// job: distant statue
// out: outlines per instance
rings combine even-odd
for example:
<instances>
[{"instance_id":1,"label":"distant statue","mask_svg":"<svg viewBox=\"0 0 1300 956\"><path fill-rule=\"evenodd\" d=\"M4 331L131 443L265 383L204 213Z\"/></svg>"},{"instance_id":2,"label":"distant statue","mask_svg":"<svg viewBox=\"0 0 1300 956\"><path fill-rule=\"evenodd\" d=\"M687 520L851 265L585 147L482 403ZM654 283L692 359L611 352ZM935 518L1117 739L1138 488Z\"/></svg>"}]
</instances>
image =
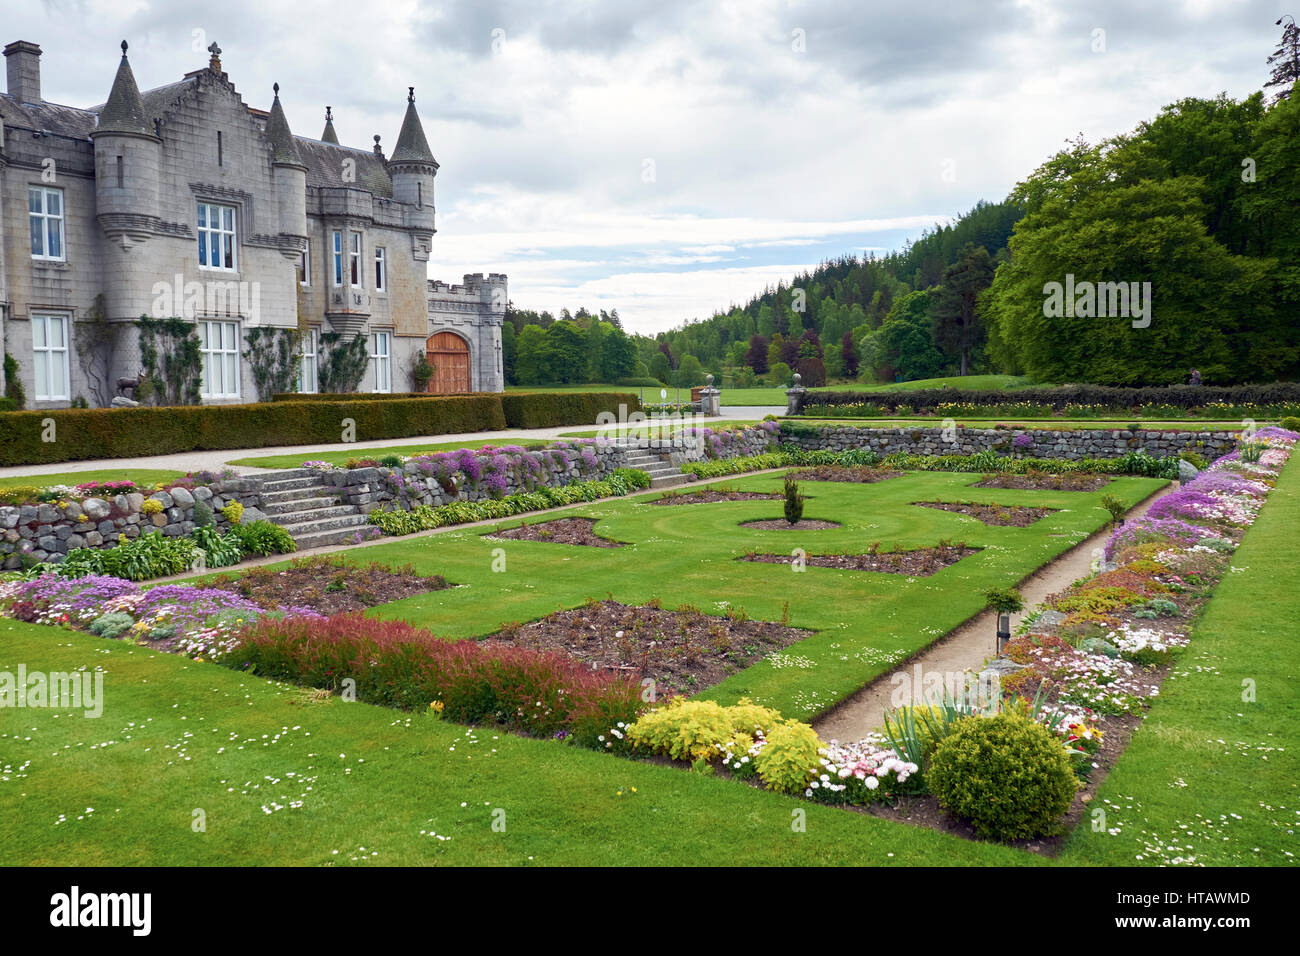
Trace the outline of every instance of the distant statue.
<instances>
[{"instance_id":1,"label":"distant statue","mask_svg":"<svg viewBox=\"0 0 1300 956\"><path fill-rule=\"evenodd\" d=\"M1190 384L1193 386L1199 386L1202 384L1200 371L1194 368L1190 370Z\"/></svg>"},{"instance_id":2,"label":"distant statue","mask_svg":"<svg viewBox=\"0 0 1300 956\"><path fill-rule=\"evenodd\" d=\"M134 399L137 388L144 380L146 376L145 372L142 368L135 379L125 377L117 379L116 386L119 396Z\"/></svg>"}]
</instances>

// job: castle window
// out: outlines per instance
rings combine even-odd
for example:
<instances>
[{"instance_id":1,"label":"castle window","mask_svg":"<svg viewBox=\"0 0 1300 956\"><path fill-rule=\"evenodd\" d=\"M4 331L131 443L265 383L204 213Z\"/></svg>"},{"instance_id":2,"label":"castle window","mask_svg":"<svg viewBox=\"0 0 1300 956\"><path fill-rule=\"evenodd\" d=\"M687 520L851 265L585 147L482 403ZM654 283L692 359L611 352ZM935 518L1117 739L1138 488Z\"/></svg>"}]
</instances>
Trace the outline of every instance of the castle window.
<instances>
[{"instance_id":1,"label":"castle window","mask_svg":"<svg viewBox=\"0 0 1300 956\"><path fill-rule=\"evenodd\" d=\"M32 315L33 358L36 400L51 401L68 400L70 391L68 352L67 318L63 316L41 315Z\"/></svg>"},{"instance_id":2,"label":"castle window","mask_svg":"<svg viewBox=\"0 0 1300 956\"><path fill-rule=\"evenodd\" d=\"M310 286L311 282L310 253L311 253L310 240L308 240L303 252L300 254L300 258L297 268L297 277L300 285L306 287Z\"/></svg>"},{"instance_id":3,"label":"castle window","mask_svg":"<svg viewBox=\"0 0 1300 956\"><path fill-rule=\"evenodd\" d=\"M205 398L237 398L239 394L239 347L240 337L238 323L234 322L200 320L196 325L199 333L202 377L200 395Z\"/></svg>"},{"instance_id":4,"label":"castle window","mask_svg":"<svg viewBox=\"0 0 1300 956\"><path fill-rule=\"evenodd\" d=\"M31 254L33 259L51 261L65 261L63 190L55 188L33 187L29 189L29 217L31 244Z\"/></svg>"},{"instance_id":5,"label":"castle window","mask_svg":"<svg viewBox=\"0 0 1300 956\"><path fill-rule=\"evenodd\" d=\"M124 188L124 158L121 154L116 157L116 184L118 188Z\"/></svg>"},{"instance_id":6,"label":"castle window","mask_svg":"<svg viewBox=\"0 0 1300 956\"><path fill-rule=\"evenodd\" d=\"M298 391L302 393L317 393L319 389L318 384L318 367L317 363L319 347L317 328L312 328L302 336L300 347L300 358L301 364Z\"/></svg>"},{"instance_id":7,"label":"castle window","mask_svg":"<svg viewBox=\"0 0 1300 956\"><path fill-rule=\"evenodd\" d=\"M375 283L374 287L376 292L387 292L386 250L381 247L376 247L375 252Z\"/></svg>"},{"instance_id":8,"label":"castle window","mask_svg":"<svg viewBox=\"0 0 1300 956\"><path fill-rule=\"evenodd\" d=\"M349 268L350 282L351 286L357 288L362 287L361 259L362 255L362 237L360 233L352 232L350 236Z\"/></svg>"},{"instance_id":9,"label":"castle window","mask_svg":"<svg viewBox=\"0 0 1300 956\"><path fill-rule=\"evenodd\" d=\"M336 230L332 234L333 278L333 285L337 287L343 285L343 243L342 232Z\"/></svg>"},{"instance_id":10,"label":"castle window","mask_svg":"<svg viewBox=\"0 0 1300 956\"><path fill-rule=\"evenodd\" d=\"M217 131L217 157L218 165L220 166L224 165L223 160L223 140L222 131Z\"/></svg>"},{"instance_id":11,"label":"castle window","mask_svg":"<svg viewBox=\"0 0 1300 956\"><path fill-rule=\"evenodd\" d=\"M234 271L236 267L236 232L234 207L200 202L197 206L197 224L199 252L199 265L204 268Z\"/></svg>"},{"instance_id":12,"label":"castle window","mask_svg":"<svg viewBox=\"0 0 1300 956\"><path fill-rule=\"evenodd\" d=\"M371 361L374 367L374 392L391 392L391 333L384 331L371 333L370 338Z\"/></svg>"}]
</instances>

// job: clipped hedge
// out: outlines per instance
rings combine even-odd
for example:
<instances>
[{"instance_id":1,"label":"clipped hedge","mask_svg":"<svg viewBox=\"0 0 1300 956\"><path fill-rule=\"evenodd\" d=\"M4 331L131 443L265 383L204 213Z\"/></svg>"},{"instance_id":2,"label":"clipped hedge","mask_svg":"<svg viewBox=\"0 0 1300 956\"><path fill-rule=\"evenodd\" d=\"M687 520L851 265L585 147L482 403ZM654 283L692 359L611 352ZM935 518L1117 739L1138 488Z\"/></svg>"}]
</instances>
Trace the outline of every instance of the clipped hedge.
<instances>
[{"instance_id":1,"label":"clipped hedge","mask_svg":"<svg viewBox=\"0 0 1300 956\"><path fill-rule=\"evenodd\" d=\"M1270 384L1231 386L1189 386L1125 387L1094 385L1070 385L999 390L951 388L888 392L841 391L829 390L806 394L804 406L832 406L868 403L892 411L903 405L915 412L930 411L943 404L1002 405L1013 403L1033 403L1060 412L1068 405L1103 406L1123 413L1149 405L1164 405L1183 409L1198 408L1213 404L1278 408L1300 408L1300 383L1274 383Z\"/></svg>"},{"instance_id":2,"label":"clipped hedge","mask_svg":"<svg viewBox=\"0 0 1300 956\"><path fill-rule=\"evenodd\" d=\"M397 400L349 399L248 404L23 411L0 415L0 465L19 465L88 459L133 457L191 451L342 442L344 418L354 420L356 441L503 429L507 426L498 394L473 395ZM47 420L54 422L53 441L44 441Z\"/></svg>"},{"instance_id":3,"label":"clipped hedge","mask_svg":"<svg viewBox=\"0 0 1300 956\"><path fill-rule=\"evenodd\" d=\"M466 394L491 394L489 393L447 393L409 392L363 393L366 400L421 399L454 397ZM351 394L335 393L276 393L272 395L272 401L276 402L289 401L323 401L346 400L350 398Z\"/></svg>"},{"instance_id":4,"label":"clipped hedge","mask_svg":"<svg viewBox=\"0 0 1300 956\"><path fill-rule=\"evenodd\" d=\"M628 413L641 410L641 405L638 396L632 393L606 392L559 392L555 393L504 393L500 398L508 426L514 428L532 428L571 425L595 425L600 414L607 411L617 417L622 404Z\"/></svg>"}]
</instances>

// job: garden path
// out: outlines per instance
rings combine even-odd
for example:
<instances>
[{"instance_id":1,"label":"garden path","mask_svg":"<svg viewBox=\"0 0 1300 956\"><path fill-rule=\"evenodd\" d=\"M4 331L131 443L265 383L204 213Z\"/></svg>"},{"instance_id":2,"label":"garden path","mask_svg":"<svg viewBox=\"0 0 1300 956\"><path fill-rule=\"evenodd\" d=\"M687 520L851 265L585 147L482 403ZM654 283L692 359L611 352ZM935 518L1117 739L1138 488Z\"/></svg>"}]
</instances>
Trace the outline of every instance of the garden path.
<instances>
[{"instance_id":1,"label":"garden path","mask_svg":"<svg viewBox=\"0 0 1300 956\"><path fill-rule=\"evenodd\" d=\"M897 673L915 674L919 666L921 674L956 674L979 669L994 654L997 628L996 612L989 610L976 615L919 654L864 687L812 724L823 740L856 741L881 728L885 714L894 704L892 699L896 686L890 679ZM1013 633L1023 614L1030 612L1050 595L1063 590L1075 581L1091 573L1096 552L1103 547L1110 533L1110 528L1104 528L1042 568L1016 586L1025 600L1024 612L1012 616L1011 627ZM1140 517L1166 489L1161 489L1126 514L1126 521ZM916 682L910 681L902 687L914 686Z\"/></svg>"}]
</instances>

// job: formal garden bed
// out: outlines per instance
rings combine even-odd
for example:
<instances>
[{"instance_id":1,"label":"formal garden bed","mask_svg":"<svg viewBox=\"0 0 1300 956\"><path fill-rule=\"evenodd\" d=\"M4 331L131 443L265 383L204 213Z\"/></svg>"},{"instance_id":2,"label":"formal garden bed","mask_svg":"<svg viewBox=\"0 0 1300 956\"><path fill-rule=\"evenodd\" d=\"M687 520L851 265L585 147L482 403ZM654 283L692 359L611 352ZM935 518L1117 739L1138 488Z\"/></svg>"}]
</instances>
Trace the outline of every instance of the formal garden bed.
<instances>
[{"instance_id":1,"label":"formal garden bed","mask_svg":"<svg viewBox=\"0 0 1300 956\"><path fill-rule=\"evenodd\" d=\"M853 554L808 554L795 559L791 555L753 552L748 553L739 560L775 564L790 564L794 561L802 561L805 565L856 571L868 571L919 577L928 577L970 555L977 554L980 548L966 546L965 542L952 543L942 540L937 546L924 548L881 551L879 542L874 543L868 552Z\"/></svg>"},{"instance_id":2,"label":"formal garden bed","mask_svg":"<svg viewBox=\"0 0 1300 956\"><path fill-rule=\"evenodd\" d=\"M945 502L936 500L930 502L920 501L912 503L917 506L930 508L967 515L976 519L987 525L996 526L1027 527L1049 514L1055 513L1060 509L1027 506L994 504L967 502Z\"/></svg>"},{"instance_id":3,"label":"formal garden bed","mask_svg":"<svg viewBox=\"0 0 1300 956\"><path fill-rule=\"evenodd\" d=\"M682 491L668 490L652 503L656 505L679 505L705 503L715 503L725 501L766 500L780 500L783 495L754 492L745 492L719 486L692 491Z\"/></svg>"},{"instance_id":4,"label":"formal garden bed","mask_svg":"<svg viewBox=\"0 0 1300 956\"><path fill-rule=\"evenodd\" d=\"M308 607L323 615L357 611L413 596L452 587L442 575L420 575L409 565L394 570L380 563L352 564L325 555L293 560L286 568L253 568L236 576L222 575L204 580L204 588L229 591L253 602L263 609L274 610L293 607Z\"/></svg>"},{"instance_id":5,"label":"formal garden bed","mask_svg":"<svg viewBox=\"0 0 1300 956\"><path fill-rule=\"evenodd\" d=\"M572 517L551 520L530 525L525 522L516 527L504 530L497 529L483 537L494 540L523 540L603 548L623 548L626 543L612 540L596 534L594 530L595 520L590 518Z\"/></svg>"},{"instance_id":6,"label":"formal garden bed","mask_svg":"<svg viewBox=\"0 0 1300 956\"><path fill-rule=\"evenodd\" d=\"M799 469L795 474L798 480L863 483L873 483L901 476L903 471L862 465L854 466L822 465Z\"/></svg>"},{"instance_id":7,"label":"formal garden bed","mask_svg":"<svg viewBox=\"0 0 1300 956\"><path fill-rule=\"evenodd\" d=\"M801 519L792 522L787 519L758 519L741 522L738 527L757 530L792 531L826 530L841 527L839 522L820 519Z\"/></svg>"},{"instance_id":8,"label":"formal garden bed","mask_svg":"<svg viewBox=\"0 0 1300 956\"><path fill-rule=\"evenodd\" d=\"M1006 473L985 476L970 487L1024 490L1080 491L1089 492L1098 490L1108 485L1111 479L1104 475L1075 472L1053 473L1043 470L1035 470L1030 472L1018 474Z\"/></svg>"},{"instance_id":9,"label":"formal garden bed","mask_svg":"<svg viewBox=\"0 0 1300 956\"><path fill-rule=\"evenodd\" d=\"M810 636L809 631L779 623L749 619L742 609L731 610L726 616L705 615L690 605L668 610L657 603L632 607L612 600L591 601L578 608L554 613L528 624L509 624L485 638L487 644L557 652L596 668L631 675L639 681L653 681L655 698L662 698L705 690L729 676Z\"/></svg>"},{"instance_id":10,"label":"formal garden bed","mask_svg":"<svg viewBox=\"0 0 1300 956\"><path fill-rule=\"evenodd\" d=\"M735 551L716 539L744 507L761 516L762 501L682 513L681 521L632 501L603 506L613 534L638 543L635 562L616 549L563 564L532 565L523 542L510 543L512 576L492 575L482 533L453 531L432 550L418 542L381 545L374 555L412 560L420 571L455 566L467 599L447 602L432 591L402 604L405 621L321 611L320 606L265 607L231 590L171 584L149 589L105 575L69 579L51 575L0 584L0 609L22 621L72 627L171 649L262 677L355 694L355 699L468 724L471 736L491 727L639 758L664 760L761 784L762 788L834 805L900 807L876 812L1013 845L1045 847L1078 809L1080 786L1092 786L1150 701L1179 646L1177 635L1216 582L1217 566L1254 518L1296 436L1267 429L1239 455L1225 456L1191 485L1158 501L1146 517L1114 530L1100 583L1084 582L1053 598L1009 648L994 715L954 700L895 711L881 736L848 743L822 740L797 715L822 713L840 697L900 660L910 649L870 637L916 632L911 648L922 647L975 611L967 592L1017 581L1066 546L1030 526L998 530L1000 545L951 573L940 605L915 573L859 583L871 612L832 601L825 576L778 577L779 569L730 574ZM903 522L896 551L866 555L908 563L907 551L963 554L984 548L987 540L914 548L937 526L912 504L917 497L967 485L965 474L933 474L868 489L845 484L818 492L847 527L826 532L831 548L870 532L865 512ZM720 601L714 614L595 601L581 607L572 597L590 588L593 573L614 593L645 589L648 575L667 594L688 594L726 579L752 612L796 633L777 649L745 644L743 613ZM503 616L544 621L558 599L567 604L535 647L501 640ZM1149 478L1118 478L1110 489L1129 508L1160 485ZM1081 506L1060 515L1061 526L1085 535L1096 528L1098 509ZM708 658L710 638L722 665L711 673L674 670L669 659ZM669 702L642 697L644 675L666 687ZM737 490L770 494L775 478L748 478ZM708 680L710 699L684 697ZM1034 508L1031 490L1006 494ZM695 615L685 634L673 614ZM652 657L661 640L668 649L658 665ZM437 635L416 622L444 623Z\"/></svg>"}]
</instances>

